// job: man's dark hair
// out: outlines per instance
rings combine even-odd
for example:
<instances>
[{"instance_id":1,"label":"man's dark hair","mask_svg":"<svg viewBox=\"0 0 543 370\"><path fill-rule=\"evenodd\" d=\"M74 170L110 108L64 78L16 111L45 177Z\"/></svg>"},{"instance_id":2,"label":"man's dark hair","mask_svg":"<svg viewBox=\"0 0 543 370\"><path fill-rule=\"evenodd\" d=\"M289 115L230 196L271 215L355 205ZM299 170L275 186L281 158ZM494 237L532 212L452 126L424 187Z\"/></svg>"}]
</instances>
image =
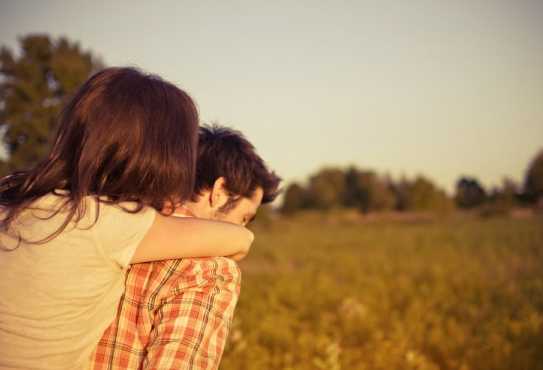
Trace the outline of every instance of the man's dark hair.
<instances>
[{"instance_id":1,"label":"man's dark hair","mask_svg":"<svg viewBox=\"0 0 543 370\"><path fill-rule=\"evenodd\" d=\"M281 180L274 172L269 170L252 145L241 132L227 127L212 124L200 126L197 162L197 169L195 186L192 201L196 201L202 191L211 189L218 178L223 176L226 180L225 189L230 198L225 206L221 209L224 213L233 208L237 201L243 197L251 197L256 189L260 187L263 191L262 204L272 202L283 190L278 188Z\"/></svg>"}]
</instances>

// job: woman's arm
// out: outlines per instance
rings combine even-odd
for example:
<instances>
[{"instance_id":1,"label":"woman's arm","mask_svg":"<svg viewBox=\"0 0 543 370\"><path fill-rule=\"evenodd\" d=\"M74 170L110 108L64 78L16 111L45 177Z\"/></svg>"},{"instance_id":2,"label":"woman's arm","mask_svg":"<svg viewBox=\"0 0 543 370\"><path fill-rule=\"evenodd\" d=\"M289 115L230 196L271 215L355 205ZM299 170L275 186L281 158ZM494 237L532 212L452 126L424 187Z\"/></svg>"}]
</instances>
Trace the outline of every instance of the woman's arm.
<instances>
[{"instance_id":1,"label":"woman's arm","mask_svg":"<svg viewBox=\"0 0 543 370\"><path fill-rule=\"evenodd\" d=\"M250 230L232 223L202 219L170 217L157 213L154 222L141 242L132 258L130 263L139 263L160 260L205 257L227 256L237 261L243 259L247 254L254 239L254 235Z\"/></svg>"}]
</instances>

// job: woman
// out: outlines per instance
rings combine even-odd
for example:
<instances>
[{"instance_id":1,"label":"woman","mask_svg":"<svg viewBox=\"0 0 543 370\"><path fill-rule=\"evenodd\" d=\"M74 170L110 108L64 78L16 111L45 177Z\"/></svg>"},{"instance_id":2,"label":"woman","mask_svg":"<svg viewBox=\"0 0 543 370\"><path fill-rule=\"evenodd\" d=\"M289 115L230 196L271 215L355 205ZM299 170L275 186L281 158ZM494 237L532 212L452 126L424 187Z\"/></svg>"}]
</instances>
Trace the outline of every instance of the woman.
<instances>
[{"instance_id":1,"label":"woman","mask_svg":"<svg viewBox=\"0 0 543 370\"><path fill-rule=\"evenodd\" d=\"M76 92L58 117L51 151L47 158L28 171L16 172L0 181L0 369L81 369L106 327L112 322L124 287L124 276L129 264L154 260L212 256L230 256L238 261L247 254L254 236L245 228L232 224L206 220L170 217L160 212L165 204L180 205L190 198L194 183L198 129L198 114L192 99L182 90L156 76L146 74L134 68L108 68L91 77Z\"/></svg>"}]
</instances>

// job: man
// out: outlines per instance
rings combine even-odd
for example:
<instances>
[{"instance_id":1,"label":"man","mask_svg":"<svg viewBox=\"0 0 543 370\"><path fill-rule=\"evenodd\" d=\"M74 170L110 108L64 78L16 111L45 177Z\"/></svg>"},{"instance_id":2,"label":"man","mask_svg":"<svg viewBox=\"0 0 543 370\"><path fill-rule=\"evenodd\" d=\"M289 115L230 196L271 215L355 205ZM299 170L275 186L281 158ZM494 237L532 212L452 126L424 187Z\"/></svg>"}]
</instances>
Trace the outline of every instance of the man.
<instances>
[{"instance_id":1,"label":"man","mask_svg":"<svg viewBox=\"0 0 543 370\"><path fill-rule=\"evenodd\" d=\"M240 290L241 273L236 263L229 258L208 258L162 261L133 265L127 274L125 291L120 304L116 321L108 328L90 359L89 369L217 369L221 358ZM237 131L215 125L201 127L200 132L195 189L191 201L175 210L174 216L207 218L235 223L244 226L253 219L260 204L272 202L280 192L279 188L280 178L268 170L262 159L257 155L253 146Z\"/></svg>"}]
</instances>

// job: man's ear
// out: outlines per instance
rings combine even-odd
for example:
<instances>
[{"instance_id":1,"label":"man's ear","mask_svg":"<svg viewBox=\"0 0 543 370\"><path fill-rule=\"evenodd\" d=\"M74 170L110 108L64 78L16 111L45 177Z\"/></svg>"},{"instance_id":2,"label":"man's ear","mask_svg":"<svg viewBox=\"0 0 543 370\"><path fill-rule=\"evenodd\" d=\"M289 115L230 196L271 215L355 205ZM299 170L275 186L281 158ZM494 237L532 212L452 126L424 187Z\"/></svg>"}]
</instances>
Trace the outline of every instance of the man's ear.
<instances>
[{"instance_id":1,"label":"man's ear","mask_svg":"<svg viewBox=\"0 0 543 370\"><path fill-rule=\"evenodd\" d=\"M226 190L226 180L224 177L220 177L216 179L210 192L210 199L209 199L211 207L217 209L223 206L227 201L229 197Z\"/></svg>"}]
</instances>

